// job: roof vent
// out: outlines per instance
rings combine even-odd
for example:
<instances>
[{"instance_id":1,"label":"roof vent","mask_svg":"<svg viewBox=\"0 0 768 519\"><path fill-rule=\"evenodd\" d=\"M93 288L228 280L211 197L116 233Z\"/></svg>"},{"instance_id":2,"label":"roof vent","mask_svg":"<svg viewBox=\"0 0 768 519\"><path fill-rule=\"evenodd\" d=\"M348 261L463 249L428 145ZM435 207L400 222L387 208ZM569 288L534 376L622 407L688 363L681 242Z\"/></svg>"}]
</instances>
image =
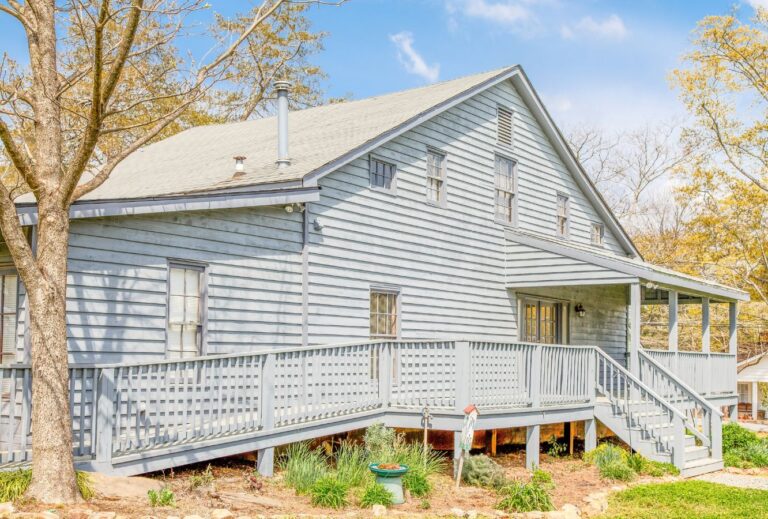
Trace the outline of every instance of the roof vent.
<instances>
[{"instance_id":1,"label":"roof vent","mask_svg":"<svg viewBox=\"0 0 768 519\"><path fill-rule=\"evenodd\" d=\"M276 81L275 86L277 93L277 112L278 134L278 155L277 164L279 168L283 168L289 166L291 162L288 152L288 95L291 84L287 81Z\"/></svg>"},{"instance_id":2,"label":"roof vent","mask_svg":"<svg viewBox=\"0 0 768 519\"><path fill-rule=\"evenodd\" d=\"M513 130L513 111L503 106L497 106L497 139L500 144L512 146Z\"/></svg>"},{"instance_id":3,"label":"roof vent","mask_svg":"<svg viewBox=\"0 0 768 519\"><path fill-rule=\"evenodd\" d=\"M234 156L235 164L235 170L234 177L239 177L244 176L245 172L244 160L247 158L243 156Z\"/></svg>"}]
</instances>

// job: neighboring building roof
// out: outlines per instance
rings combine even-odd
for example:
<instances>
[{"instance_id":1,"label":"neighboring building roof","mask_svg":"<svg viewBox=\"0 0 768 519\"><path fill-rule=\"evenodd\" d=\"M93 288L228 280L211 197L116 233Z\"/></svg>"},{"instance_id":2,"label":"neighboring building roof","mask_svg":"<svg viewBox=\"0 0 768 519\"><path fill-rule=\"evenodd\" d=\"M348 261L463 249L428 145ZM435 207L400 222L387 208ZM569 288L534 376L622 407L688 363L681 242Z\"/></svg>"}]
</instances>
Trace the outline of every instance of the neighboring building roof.
<instances>
[{"instance_id":1,"label":"neighboring building roof","mask_svg":"<svg viewBox=\"0 0 768 519\"><path fill-rule=\"evenodd\" d=\"M506 230L506 238L512 242L519 243L581 261L611 269L615 271L670 288L679 288L708 296L716 296L727 301L749 301L750 297L748 293L722 284L682 273L646 262L642 259L617 256L606 250L591 246L577 244L573 242L554 239L515 230Z\"/></svg>"},{"instance_id":2,"label":"neighboring building roof","mask_svg":"<svg viewBox=\"0 0 768 519\"><path fill-rule=\"evenodd\" d=\"M243 122L195 127L141 149L124 160L104 184L73 204L72 217L86 217L100 213L101 209L82 211L81 207L109 203L121 205L143 199L162 200L166 198L207 193L240 192L258 189L292 189L316 186L318 179L432 117L503 81L511 79L579 186L629 255L639 256L639 252L584 171L544 107L521 67L514 66L381 96L290 112L289 133L290 166L278 169L276 165L277 125L275 117ZM235 178L234 174L234 156L245 156L245 172ZM16 200L28 213L35 211L33 198L29 195ZM117 214L113 207L108 214Z\"/></svg>"}]
</instances>

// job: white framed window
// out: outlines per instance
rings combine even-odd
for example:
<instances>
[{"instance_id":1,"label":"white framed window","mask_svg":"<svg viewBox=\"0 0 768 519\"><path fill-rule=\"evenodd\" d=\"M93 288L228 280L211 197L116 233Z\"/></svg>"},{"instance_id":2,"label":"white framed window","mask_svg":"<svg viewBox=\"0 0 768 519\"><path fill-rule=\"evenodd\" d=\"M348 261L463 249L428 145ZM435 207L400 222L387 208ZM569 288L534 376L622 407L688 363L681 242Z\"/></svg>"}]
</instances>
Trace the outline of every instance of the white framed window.
<instances>
[{"instance_id":1,"label":"white framed window","mask_svg":"<svg viewBox=\"0 0 768 519\"><path fill-rule=\"evenodd\" d=\"M426 187L427 201L437 205L445 205L445 192L446 170L447 159L445 154L434 150L428 149L427 154Z\"/></svg>"},{"instance_id":2,"label":"white framed window","mask_svg":"<svg viewBox=\"0 0 768 519\"><path fill-rule=\"evenodd\" d=\"M369 159L369 172L370 186L373 188L394 192L396 185L396 177L397 169L395 164L370 156Z\"/></svg>"},{"instance_id":3,"label":"white framed window","mask_svg":"<svg viewBox=\"0 0 768 519\"><path fill-rule=\"evenodd\" d=\"M557 195L557 201L556 230L557 236L561 238L566 238L569 236L570 216L570 201L568 196L559 192Z\"/></svg>"},{"instance_id":4,"label":"white framed window","mask_svg":"<svg viewBox=\"0 0 768 519\"><path fill-rule=\"evenodd\" d=\"M19 284L18 275L14 272L7 272L0 272L0 365L6 365L13 364L16 360L16 346L18 314L18 290Z\"/></svg>"},{"instance_id":5,"label":"white framed window","mask_svg":"<svg viewBox=\"0 0 768 519\"><path fill-rule=\"evenodd\" d=\"M497 142L505 146L512 146L513 140L513 119L514 113L511 109L501 105L497 105Z\"/></svg>"},{"instance_id":6,"label":"white framed window","mask_svg":"<svg viewBox=\"0 0 768 519\"><path fill-rule=\"evenodd\" d=\"M399 335L400 322L399 319L399 291L396 289L372 287L370 291L370 337L373 339L380 339L384 338L393 339L397 339Z\"/></svg>"},{"instance_id":7,"label":"white framed window","mask_svg":"<svg viewBox=\"0 0 768 519\"><path fill-rule=\"evenodd\" d=\"M173 261L169 262L168 291L168 314L166 338L166 353L168 358L177 359L195 357L203 354L203 338L205 323L206 299L206 273L203 265Z\"/></svg>"},{"instance_id":8,"label":"white framed window","mask_svg":"<svg viewBox=\"0 0 768 519\"><path fill-rule=\"evenodd\" d=\"M591 241L592 245L600 246L604 246L604 225L601 223L597 223L593 222L591 226Z\"/></svg>"},{"instance_id":9,"label":"white framed window","mask_svg":"<svg viewBox=\"0 0 768 519\"><path fill-rule=\"evenodd\" d=\"M515 161L506 157L500 155L496 155L495 160L495 220L506 225L516 225L517 184L516 173L517 165Z\"/></svg>"}]
</instances>

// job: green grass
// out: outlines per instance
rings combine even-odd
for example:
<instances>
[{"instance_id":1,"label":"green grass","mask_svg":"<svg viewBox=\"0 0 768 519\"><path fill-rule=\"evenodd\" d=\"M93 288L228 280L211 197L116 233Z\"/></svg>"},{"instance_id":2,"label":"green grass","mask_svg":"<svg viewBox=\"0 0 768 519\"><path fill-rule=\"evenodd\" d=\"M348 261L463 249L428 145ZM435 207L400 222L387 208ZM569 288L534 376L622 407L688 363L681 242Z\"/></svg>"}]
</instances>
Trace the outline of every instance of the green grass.
<instances>
[{"instance_id":1,"label":"green grass","mask_svg":"<svg viewBox=\"0 0 768 519\"><path fill-rule=\"evenodd\" d=\"M532 482L528 483L514 482L506 486L499 491L500 501L496 504L496 508L509 513L539 511L545 512L554 510L549 489L537 483Z\"/></svg>"},{"instance_id":2,"label":"green grass","mask_svg":"<svg viewBox=\"0 0 768 519\"><path fill-rule=\"evenodd\" d=\"M735 423L727 423L723 428L723 435L722 439L723 447L723 458L725 466L730 466L742 468L763 467L768 466L768 440L759 438L755 433L744 428Z\"/></svg>"},{"instance_id":3,"label":"green grass","mask_svg":"<svg viewBox=\"0 0 768 519\"><path fill-rule=\"evenodd\" d=\"M348 441L343 441L340 445L335 455L335 461L336 475L337 479L349 487L355 487L363 485L366 482L372 480L372 475L369 469L365 451L363 446L354 444Z\"/></svg>"},{"instance_id":4,"label":"green grass","mask_svg":"<svg viewBox=\"0 0 768 519\"><path fill-rule=\"evenodd\" d=\"M702 481L689 480L681 482L639 485L613 495L609 499L608 512L599 518L604 519L654 519L662 517L666 519L750 519L768 517L768 491L735 488Z\"/></svg>"},{"instance_id":5,"label":"green grass","mask_svg":"<svg viewBox=\"0 0 768 519\"><path fill-rule=\"evenodd\" d=\"M365 489L360 501L360 506L363 508L370 508L376 505L390 506L392 504L393 500L392 494L382 485L377 483L370 483Z\"/></svg>"},{"instance_id":6,"label":"green grass","mask_svg":"<svg viewBox=\"0 0 768 519\"><path fill-rule=\"evenodd\" d=\"M284 474L284 481L296 490L297 494L307 494L316 482L328 474L327 458L319 449L312 449L307 441L289 445L283 450L278 458L278 467Z\"/></svg>"},{"instance_id":7,"label":"green grass","mask_svg":"<svg viewBox=\"0 0 768 519\"><path fill-rule=\"evenodd\" d=\"M23 469L14 471L0 471L0 502L14 501L22 497L31 482L32 477L32 473L30 469ZM89 474L81 471L76 471L76 483L83 499L90 500L95 494L91 478Z\"/></svg>"},{"instance_id":8,"label":"green grass","mask_svg":"<svg viewBox=\"0 0 768 519\"><path fill-rule=\"evenodd\" d=\"M349 488L342 482L333 477L325 477L318 480L310 489L311 501L313 505L321 507L338 509L345 507L348 503L347 493Z\"/></svg>"},{"instance_id":9,"label":"green grass","mask_svg":"<svg viewBox=\"0 0 768 519\"><path fill-rule=\"evenodd\" d=\"M151 507L171 507L175 506L175 496L172 490L168 487L164 487L159 492L153 489L148 491L148 500Z\"/></svg>"}]
</instances>

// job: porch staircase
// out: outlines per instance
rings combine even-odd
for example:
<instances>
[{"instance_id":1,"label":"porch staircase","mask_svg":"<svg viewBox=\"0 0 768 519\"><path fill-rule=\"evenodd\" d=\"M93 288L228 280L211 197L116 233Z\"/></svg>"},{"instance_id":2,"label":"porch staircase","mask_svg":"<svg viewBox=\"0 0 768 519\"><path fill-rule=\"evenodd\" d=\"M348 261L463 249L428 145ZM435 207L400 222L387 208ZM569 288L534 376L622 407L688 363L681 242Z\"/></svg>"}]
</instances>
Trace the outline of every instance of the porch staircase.
<instances>
[{"instance_id":1,"label":"porch staircase","mask_svg":"<svg viewBox=\"0 0 768 519\"><path fill-rule=\"evenodd\" d=\"M722 469L721 416L719 411L652 359L641 356L641 368L639 376L635 376L598 349L597 358L595 417L609 428L635 451L652 460L671 463L679 468L683 477L690 477Z\"/></svg>"}]
</instances>

